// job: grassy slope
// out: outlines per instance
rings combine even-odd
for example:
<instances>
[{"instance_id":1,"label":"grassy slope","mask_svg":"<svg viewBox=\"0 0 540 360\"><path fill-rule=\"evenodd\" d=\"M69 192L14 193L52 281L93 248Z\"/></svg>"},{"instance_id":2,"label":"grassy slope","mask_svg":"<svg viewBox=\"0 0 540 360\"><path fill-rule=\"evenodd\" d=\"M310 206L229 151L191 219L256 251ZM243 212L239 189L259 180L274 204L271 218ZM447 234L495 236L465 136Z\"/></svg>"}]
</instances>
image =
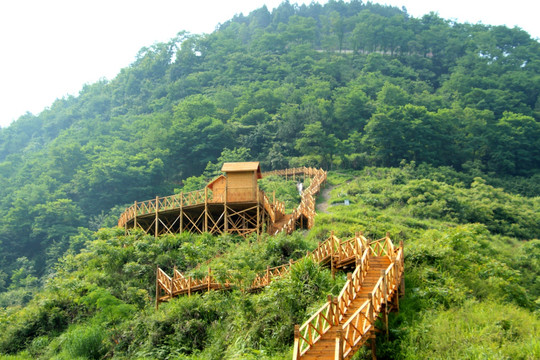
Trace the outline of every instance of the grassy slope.
<instances>
[{"instance_id":1,"label":"grassy slope","mask_svg":"<svg viewBox=\"0 0 540 360\"><path fill-rule=\"evenodd\" d=\"M395 241L403 240L406 248L406 295L402 298L400 313L391 317L390 338L378 340L378 358L421 359L436 356L443 358L516 358L531 359L540 357L540 323L538 316L540 243L537 239L540 209L538 198L525 198L492 188L479 179L469 182L459 181L460 176L443 169L427 171L408 166L400 169L371 168L348 174L330 173L330 183L336 187L331 191L329 213L319 215L314 228L308 233L245 240L227 235L219 237L184 234L156 239L140 233L125 237L116 229L105 229L88 237L87 249L77 255L66 255L44 290L23 308L9 308L0 312L0 351L16 358L115 358L270 359L290 358L294 323L302 323L323 302L327 293L337 294L344 282L344 274L333 280L327 270L307 261L296 266L291 276L273 284L259 294L249 295L241 291L217 292L177 299L154 311L152 302L154 269L157 264L169 270L175 265L195 276L204 274L209 265L218 276L249 280L256 272L301 256L332 230L342 238L362 230L369 238L379 238L389 231ZM294 197L294 182L282 187L283 196ZM347 198L352 205L342 205Z\"/></svg>"}]
</instances>

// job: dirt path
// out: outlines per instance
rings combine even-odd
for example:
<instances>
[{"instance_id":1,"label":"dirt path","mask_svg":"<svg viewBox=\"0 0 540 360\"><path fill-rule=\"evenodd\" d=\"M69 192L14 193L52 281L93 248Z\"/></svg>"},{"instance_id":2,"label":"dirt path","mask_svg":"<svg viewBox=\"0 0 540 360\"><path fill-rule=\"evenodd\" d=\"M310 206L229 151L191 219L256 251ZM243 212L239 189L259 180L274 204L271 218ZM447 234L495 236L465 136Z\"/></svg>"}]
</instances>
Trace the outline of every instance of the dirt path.
<instances>
[{"instance_id":1,"label":"dirt path","mask_svg":"<svg viewBox=\"0 0 540 360\"><path fill-rule=\"evenodd\" d=\"M316 205L316 211L322 213L328 213L328 207L330 206L329 201L330 195L330 191L336 187L335 185L331 186L328 186L323 189L320 194L320 197L321 195L323 201L317 204Z\"/></svg>"}]
</instances>

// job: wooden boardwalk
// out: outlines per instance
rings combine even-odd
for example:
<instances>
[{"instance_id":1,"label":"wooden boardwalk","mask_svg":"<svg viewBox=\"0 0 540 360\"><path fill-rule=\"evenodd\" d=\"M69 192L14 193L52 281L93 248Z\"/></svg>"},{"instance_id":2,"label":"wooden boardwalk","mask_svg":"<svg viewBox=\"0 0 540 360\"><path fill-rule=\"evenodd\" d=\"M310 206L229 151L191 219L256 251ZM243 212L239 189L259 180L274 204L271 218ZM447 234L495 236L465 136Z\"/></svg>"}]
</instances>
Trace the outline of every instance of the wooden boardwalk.
<instances>
[{"instance_id":1,"label":"wooden boardwalk","mask_svg":"<svg viewBox=\"0 0 540 360\"><path fill-rule=\"evenodd\" d=\"M395 248L387 233L386 238L368 243L363 242L361 257L357 252L355 259L355 269L353 273L348 273L348 279L341 292L337 298L328 297L328 301L301 326L296 326L293 359L334 359L338 360L349 359L370 339L374 358L375 321L380 315L388 331L388 312L399 309L399 296L404 292L404 279L403 244ZM336 260L336 267L340 268L342 261L339 254Z\"/></svg>"},{"instance_id":2,"label":"wooden boardwalk","mask_svg":"<svg viewBox=\"0 0 540 360\"><path fill-rule=\"evenodd\" d=\"M370 242L360 233L349 239L343 241L332 235L306 256L323 265L330 267L333 272L340 270L355 270L348 273L348 280L337 298L328 297L328 301L319 309L301 326L295 326L294 359L335 359L339 360L351 358L358 349L370 339L373 349L375 334L375 320L380 316L388 330L388 312L399 309L399 296L404 290L404 273L403 243L396 248L388 235L384 238ZM228 289L236 285L228 281L221 283L209 271L204 279L194 279L185 276L175 269L172 277L168 276L162 269L158 268L156 282L156 308L163 302L178 296L213 290ZM267 268L265 272L258 274L247 291L256 291L289 273L295 261L290 262L277 267Z\"/></svg>"},{"instance_id":3,"label":"wooden boardwalk","mask_svg":"<svg viewBox=\"0 0 540 360\"><path fill-rule=\"evenodd\" d=\"M155 236L178 233L184 231L196 233L208 232L213 234L234 233L244 236L254 232L261 233L265 228L271 235L283 231L290 233L298 228L311 228L315 215L315 197L326 180L326 170L302 167L291 169L280 170L263 173L263 176L276 175L294 179L307 177L311 179L310 186L303 191L300 204L291 214L285 214L285 208L283 203L275 199L271 201L263 191L256 189L255 196L251 196L251 190L246 192L239 192L237 188L227 194L227 187L220 191L213 191L208 186L201 190L173 195L135 203L124 211L119 218L118 226L124 228L127 234L130 229L137 228ZM209 185L215 182L219 178L212 181Z\"/></svg>"},{"instance_id":4,"label":"wooden boardwalk","mask_svg":"<svg viewBox=\"0 0 540 360\"><path fill-rule=\"evenodd\" d=\"M381 317L388 332L388 312L399 309L399 297L404 291L404 272L403 243L396 248L389 237L369 242L360 232L353 237L342 241L333 235L317 245L316 249L306 255L319 264L330 267L333 275L338 270L347 271L348 280L337 298L328 297L328 301L320 308L301 326L295 325L293 360L304 359L350 359L361 346L370 341L374 357L375 320ZM310 186L303 191L300 204L290 215L285 213L284 204L273 199L272 203L265 194L257 188L254 195L247 196L236 188L232 197L227 193L226 176L218 177L203 190L150 200L132 205L121 215L118 225L126 229L139 228L156 236L184 231L218 233L237 233L244 236L253 232L260 233L265 227L271 235L284 231L289 234L298 228L312 228L315 216L315 197L327 179L325 170L304 167L268 172L261 176L277 175L293 179L310 177ZM226 290L242 284L233 284L230 280L218 281L210 269L203 279L194 279L174 269L171 277L157 266L156 285L156 306L175 297L213 290ZM287 263L273 268L268 267L263 273L258 274L246 290L250 292L257 291L289 273L295 262L291 260Z\"/></svg>"}]
</instances>

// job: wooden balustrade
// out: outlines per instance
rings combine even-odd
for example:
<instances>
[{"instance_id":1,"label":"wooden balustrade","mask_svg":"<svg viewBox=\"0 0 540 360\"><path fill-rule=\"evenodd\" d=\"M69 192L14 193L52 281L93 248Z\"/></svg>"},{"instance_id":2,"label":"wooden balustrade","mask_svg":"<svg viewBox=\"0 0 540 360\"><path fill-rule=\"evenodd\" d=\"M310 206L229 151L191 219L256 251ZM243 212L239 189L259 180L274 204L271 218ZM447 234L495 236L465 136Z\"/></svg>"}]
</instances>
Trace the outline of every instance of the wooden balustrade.
<instances>
[{"instance_id":1,"label":"wooden balustrade","mask_svg":"<svg viewBox=\"0 0 540 360\"><path fill-rule=\"evenodd\" d=\"M335 359L349 359L360 346L373 337L375 320L382 311L384 324L388 330L388 313L389 303L397 297L399 288L403 288L403 243L396 249L390 239L389 234L384 238L368 243L364 237L357 234L354 239L337 242L338 248L333 248L336 244L333 234L325 243L320 244L314 252L315 256L319 256L325 244L331 244L331 251L337 250L337 254L333 253L331 257L346 260L350 253L352 248L362 248L362 256L358 258L359 251L354 252L356 256L356 267L354 272L348 275L347 281L337 298L331 302L326 303L305 323L295 331L295 340L293 352L293 359L299 360L310 351L314 351L314 356L320 356L320 351L315 349L319 340L331 329L335 328ZM334 325L330 327L331 321L327 321L316 336L310 336L307 330L313 327L313 323L318 324L321 313L332 313ZM381 269L374 286L363 284L368 275L373 279L374 271L378 271L378 266L371 270L372 266L369 261L373 258L380 264L386 264L389 258L389 265ZM351 305L355 300L359 308L351 314L349 310ZM368 289L368 299L358 298L358 294L365 293L364 286Z\"/></svg>"},{"instance_id":2,"label":"wooden balustrade","mask_svg":"<svg viewBox=\"0 0 540 360\"><path fill-rule=\"evenodd\" d=\"M327 302L300 327L299 326L297 334L299 341L295 342L295 346L293 358L296 359L302 356L331 328L336 325L335 306L334 302L331 296L328 296Z\"/></svg>"},{"instance_id":3,"label":"wooden balustrade","mask_svg":"<svg viewBox=\"0 0 540 360\"><path fill-rule=\"evenodd\" d=\"M352 351L360 346L361 342L365 342L367 339L365 335L370 333L374 328L374 321L373 306L371 300L366 300L342 326L342 353L344 358L347 358Z\"/></svg>"}]
</instances>

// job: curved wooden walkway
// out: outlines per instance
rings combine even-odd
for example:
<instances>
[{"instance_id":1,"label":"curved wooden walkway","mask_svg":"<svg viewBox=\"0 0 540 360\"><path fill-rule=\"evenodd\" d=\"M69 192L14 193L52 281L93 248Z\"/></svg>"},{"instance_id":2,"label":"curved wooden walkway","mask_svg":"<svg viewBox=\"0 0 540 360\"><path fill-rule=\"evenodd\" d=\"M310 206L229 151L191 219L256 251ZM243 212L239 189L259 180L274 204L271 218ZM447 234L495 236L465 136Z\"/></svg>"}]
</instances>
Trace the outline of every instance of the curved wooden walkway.
<instances>
[{"instance_id":1,"label":"curved wooden walkway","mask_svg":"<svg viewBox=\"0 0 540 360\"><path fill-rule=\"evenodd\" d=\"M236 233L244 236L254 232L261 233L265 226L269 233L274 234L283 231L290 233L297 228L311 228L315 215L315 197L326 180L326 170L303 167L290 169L279 170L263 173L263 176L277 175L292 179L309 177L311 181L310 186L303 191L300 204L291 214L285 214L285 208L283 203L275 199L271 201L263 191L257 189L257 195L253 200L247 201L243 198L233 198L225 193L214 192L208 188L188 193L182 193L140 202L136 202L122 213L117 226L125 228L126 233L132 228L139 228L148 233L157 236L185 231L197 233L209 232L213 234L230 233Z\"/></svg>"}]
</instances>

